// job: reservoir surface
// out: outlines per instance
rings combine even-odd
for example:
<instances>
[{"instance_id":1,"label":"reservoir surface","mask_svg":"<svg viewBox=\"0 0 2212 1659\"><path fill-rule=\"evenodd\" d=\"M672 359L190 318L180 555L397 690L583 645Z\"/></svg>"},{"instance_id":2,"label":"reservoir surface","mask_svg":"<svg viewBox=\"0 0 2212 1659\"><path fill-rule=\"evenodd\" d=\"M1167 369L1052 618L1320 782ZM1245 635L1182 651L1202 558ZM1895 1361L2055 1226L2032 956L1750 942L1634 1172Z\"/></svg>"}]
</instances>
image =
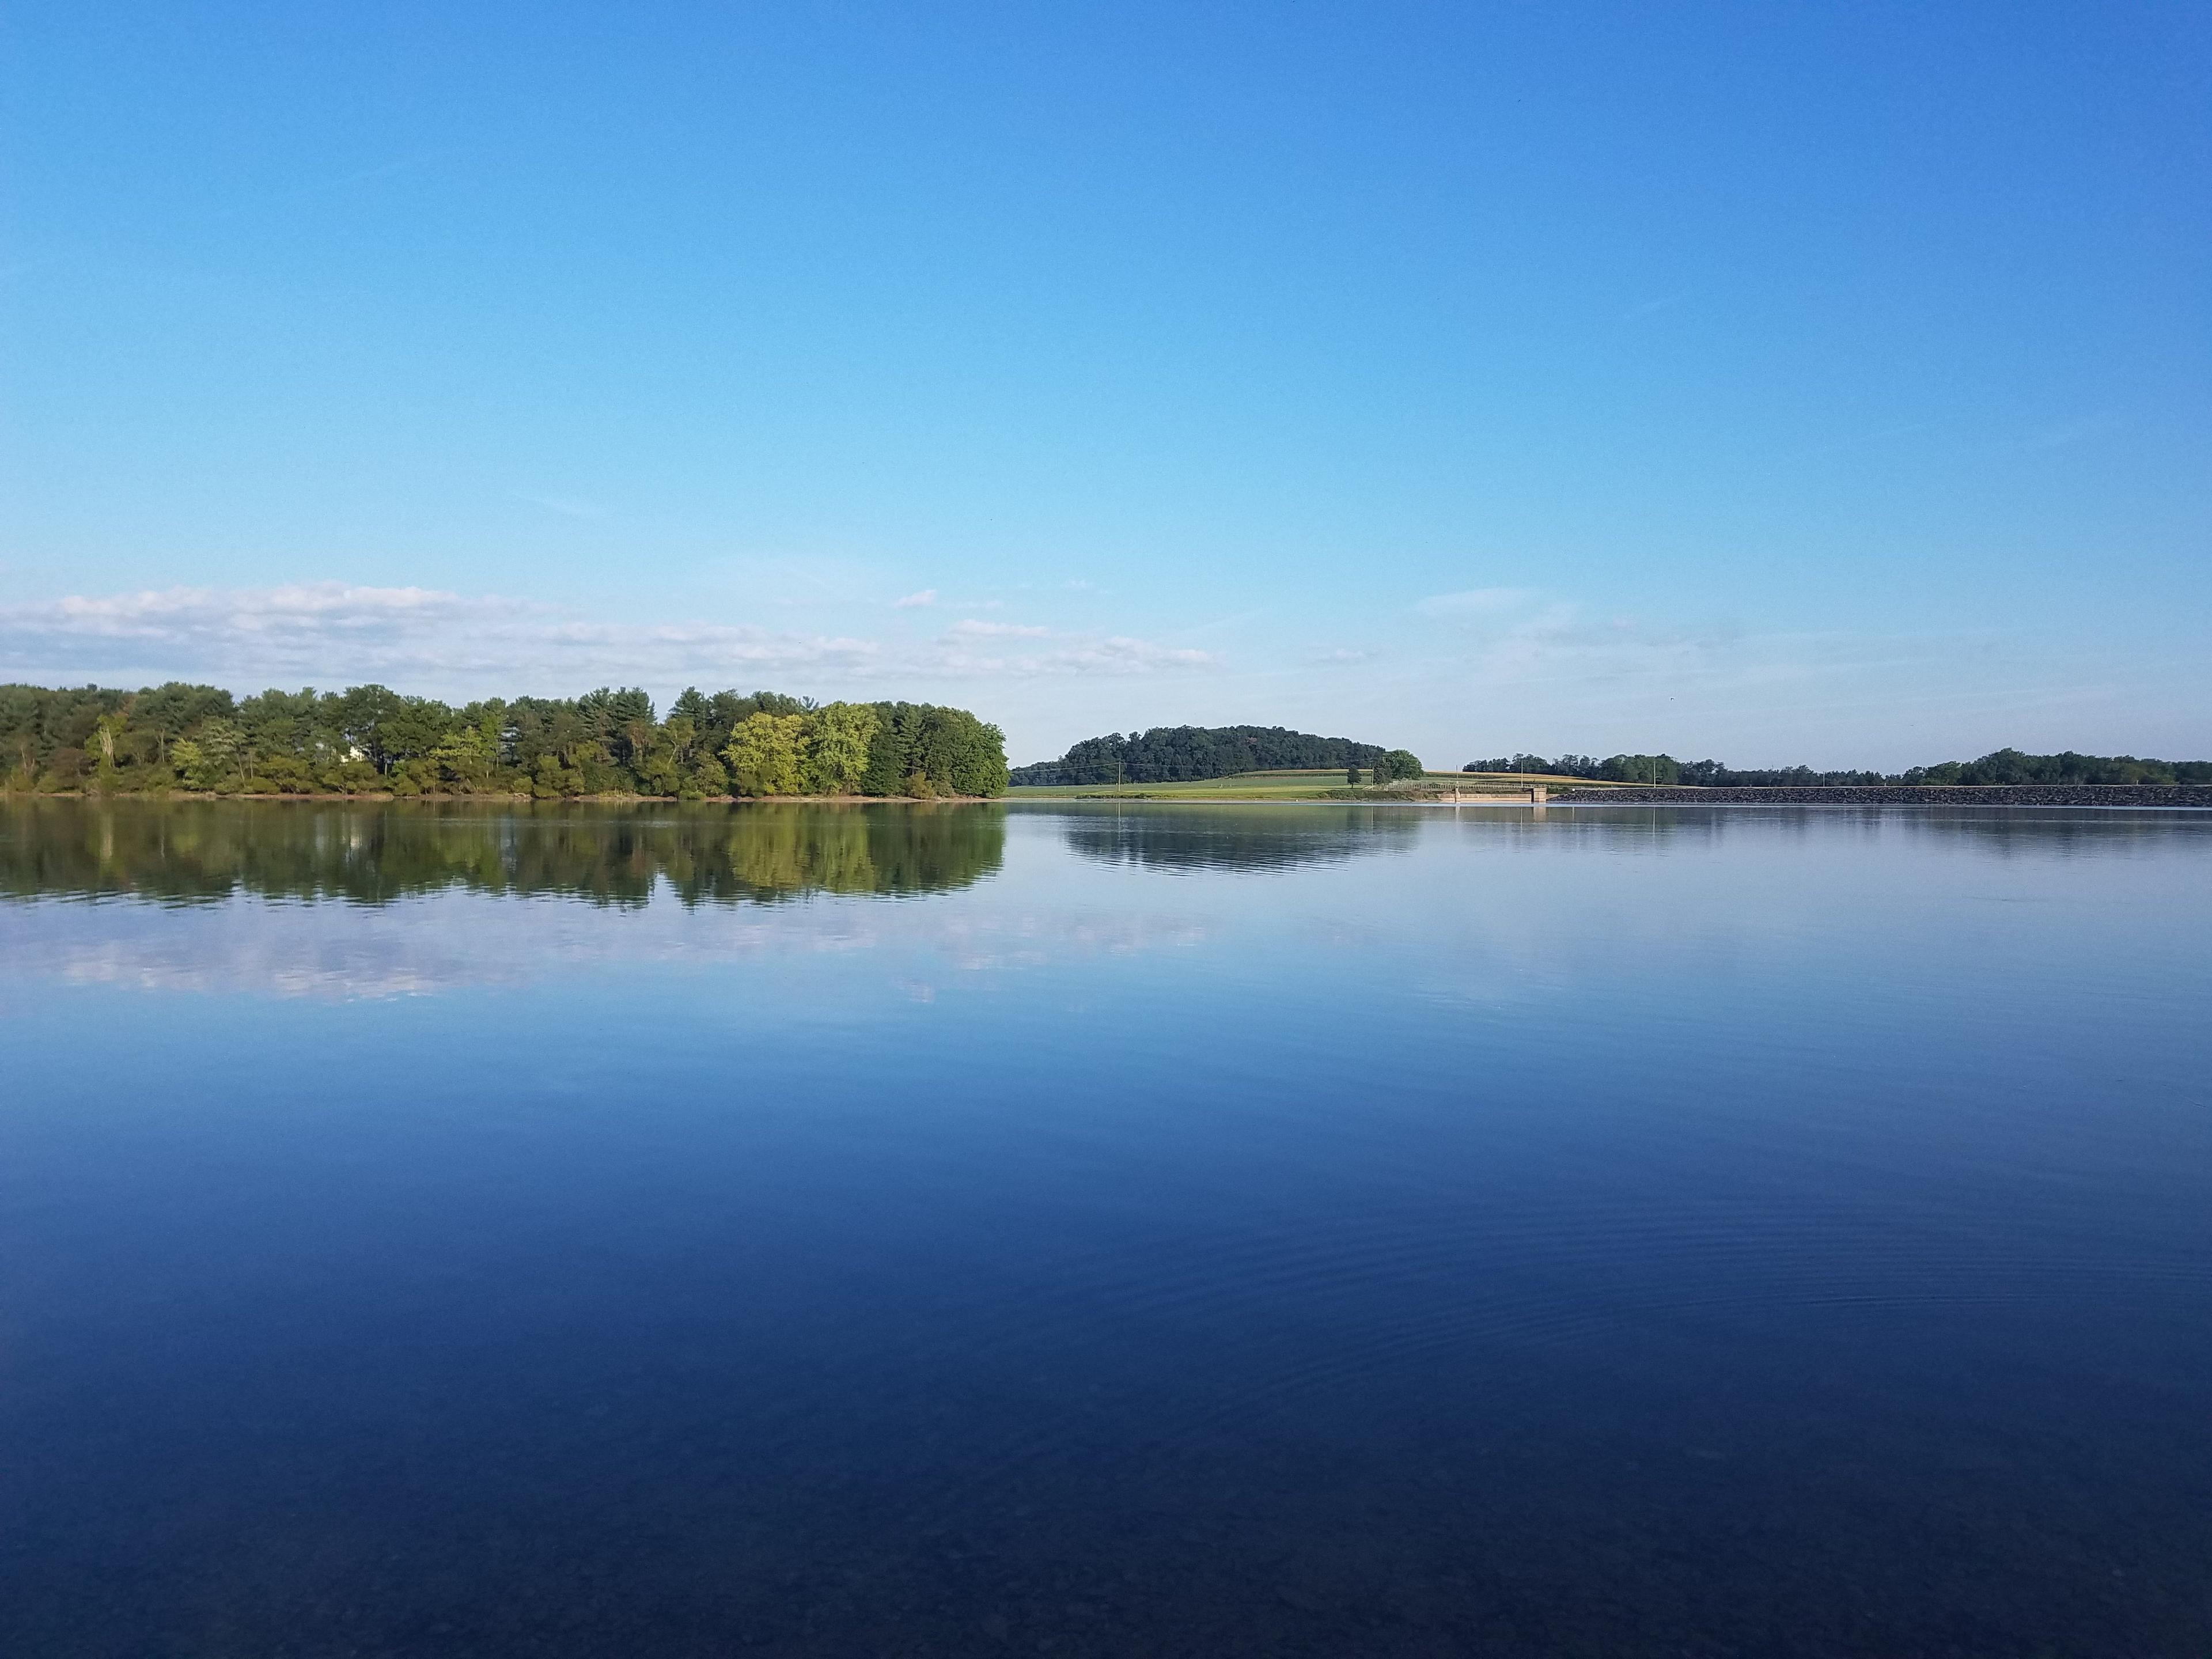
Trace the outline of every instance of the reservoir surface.
<instances>
[{"instance_id":1,"label":"reservoir surface","mask_svg":"<svg viewBox=\"0 0 2212 1659\"><path fill-rule=\"evenodd\" d=\"M0 1654L136 1659L784 1655L2174 1656L2212 1654L2212 813L2021 810L1268 805L514 806L10 801L0 823Z\"/></svg>"}]
</instances>

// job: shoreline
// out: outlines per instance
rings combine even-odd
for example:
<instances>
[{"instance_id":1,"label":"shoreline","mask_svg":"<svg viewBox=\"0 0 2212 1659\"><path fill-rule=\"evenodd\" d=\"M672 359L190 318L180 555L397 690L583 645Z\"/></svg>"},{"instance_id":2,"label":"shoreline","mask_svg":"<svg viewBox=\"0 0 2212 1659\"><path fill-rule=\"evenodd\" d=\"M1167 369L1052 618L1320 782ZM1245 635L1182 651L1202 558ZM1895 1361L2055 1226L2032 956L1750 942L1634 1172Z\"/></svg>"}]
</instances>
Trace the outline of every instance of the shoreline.
<instances>
[{"instance_id":1,"label":"shoreline","mask_svg":"<svg viewBox=\"0 0 2212 1659\"><path fill-rule=\"evenodd\" d=\"M59 791L0 791L0 801L21 800L309 803L340 802L362 804L503 803L536 805L576 805L580 804L704 805L884 805L988 804L1006 797L942 794L931 796L793 795L750 797L730 795L690 797L617 793L542 797L515 792L394 793L391 792L270 793L224 793L178 790L114 792Z\"/></svg>"},{"instance_id":2,"label":"shoreline","mask_svg":"<svg viewBox=\"0 0 2212 1659\"><path fill-rule=\"evenodd\" d=\"M1433 808L1636 805L1745 806L1856 806L1871 805L2212 810L2212 785L1994 786L1911 786L1762 787L1617 786L1561 789L1540 804L1522 794L1466 792L1458 796L1378 794L1363 798L1248 794L1043 794L1024 791L995 796L726 795L690 798L623 793L543 797L511 792L400 795L387 792L251 794L170 790L155 792L0 791L0 802L26 801L312 804L465 804L550 806L583 805L705 806L800 805L846 806L957 805L1064 805L1080 803L1126 805L1383 806Z\"/></svg>"},{"instance_id":3,"label":"shoreline","mask_svg":"<svg viewBox=\"0 0 2212 1659\"><path fill-rule=\"evenodd\" d=\"M1077 795L1009 794L1008 804L1065 805L1074 802L1185 805L1380 805L1432 808L1505 807L1525 809L1656 805L1719 807L1789 805L1834 807L1881 805L1937 807L2212 810L2212 785L2049 786L1879 786L1710 787L1620 785L1556 790L1543 803L1531 801L1527 793L1465 793L1461 795L1376 795L1358 799L1275 795L1139 793Z\"/></svg>"},{"instance_id":4,"label":"shoreline","mask_svg":"<svg viewBox=\"0 0 2212 1659\"><path fill-rule=\"evenodd\" d=\"M2212 785L1960 785L1701 787L1686 786L1618 786L1601 791L1579 788L1562 790L1552 797L1552 804L1583 805L1613 804L1720 805L1887 805L1965 806L2163 807L2212 808Z\"/></svg>"}]
</instances>

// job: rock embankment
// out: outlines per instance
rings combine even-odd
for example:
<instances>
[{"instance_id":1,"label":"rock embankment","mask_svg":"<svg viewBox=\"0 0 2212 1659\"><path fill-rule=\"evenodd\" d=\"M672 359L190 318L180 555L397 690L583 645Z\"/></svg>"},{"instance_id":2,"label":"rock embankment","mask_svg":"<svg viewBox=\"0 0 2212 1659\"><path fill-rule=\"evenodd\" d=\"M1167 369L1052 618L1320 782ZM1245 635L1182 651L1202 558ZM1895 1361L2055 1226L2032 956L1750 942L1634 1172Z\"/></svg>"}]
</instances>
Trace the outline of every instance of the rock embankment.
<instances>
[{"instance_id":1,"label":"rock embankment","mask_svg":"<svg viewBox=\"0 0 2212 1659\"><path fill-rule=\"evenodd\" d=\"M1552 795L1553 801L1578 804L1814 805L1847 805L1903 804L1928 805L2018 806L2212 807L2212 786L1955 786L1771 787L1717 787L1641 786L1565 789Z\"/></svg>"}]
</instances>

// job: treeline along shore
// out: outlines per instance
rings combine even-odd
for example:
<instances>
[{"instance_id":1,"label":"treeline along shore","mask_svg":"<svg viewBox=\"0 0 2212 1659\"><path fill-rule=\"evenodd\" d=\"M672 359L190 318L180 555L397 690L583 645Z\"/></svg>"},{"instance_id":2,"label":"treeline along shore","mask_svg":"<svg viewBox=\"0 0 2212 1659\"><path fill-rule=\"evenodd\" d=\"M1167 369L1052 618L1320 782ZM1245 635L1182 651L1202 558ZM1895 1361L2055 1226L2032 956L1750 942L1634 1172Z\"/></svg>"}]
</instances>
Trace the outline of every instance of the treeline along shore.
<instances>
[{"instance_id":1,"label":"treeline along shore","mask_svg":"<svg viewBox=\"0 0 2212 1659\"><path fill-rule=\"evenodd\" d=\"M2212 784L2149 785L1986 785L1900 784L1812 787L1741 786L1719 787L1644 786L1561 789L1550 798L1561 803L1839 805L1891 805L1984 806L2156 806L2212 807Z\"/></svg>"},{"instance_id":2,"label":"treeline along shore","mask_svg":"<svg viewBox=\"0 0 2212 1659\"><path fill-rule=\"evenodd\" d=\"M2048 806L2212 806L2212 762L2094 755L2069 750L2039 755L2005 747L1970 761L1942 762L1887 775L1878 771L1816 771L1808 767L1736 769L1711 760L1681 763L1667 755L1617 755L1602 761L1573 754L1550 759L1526 754L1469 764L1469 771L1540 773L1553 778L1584 778L1613 786L1600 789L1558 788L1553 798L1565 802L1816 805L1876 805Z\"/></svg>"},{"instance_id":3,"label":"treeline along shore","mask_svg":"<svg viewBox=\"0 0 2212 1659\"><path fill-rule=\"evenodd\" d=\"M1866 769L1820 770L1804 766L1739 769L1711 759L1681 763L1668 754L1619 754L1602 759L1571 753L1551 758L1528 753L1468 763L1462 769L1468 773L1530 775L1654 787L1680 787L1696 789L1793 789L1893 786L1996 786L2039 787L2212 785L2212 761L2172 761L2125 755L2100 756L2069 750L2034 755L2008 746L1970 761L1949 761L1909 768L1894 775Z\"/></svg>"},{"instance_id":4,"label":"treeline along shore","mask_svg":"<svg viewBox=\"0 0 2212 1659\"><path fill-rule=\"evenodd\" d=\"M965 709L903 702L820 703L778 693L684 690L662 717L643 690L604 688L574 698L492 698L457 707L370 684L338 692L271 690L240 699L218 687L176 682L138 690L0 685L0 790L27 793L283 795L496 795L555 799L631 795L684 799L791 797L988 797L1004 793L1009 773L1000 731Z\"/></svg>"}]
</instances>

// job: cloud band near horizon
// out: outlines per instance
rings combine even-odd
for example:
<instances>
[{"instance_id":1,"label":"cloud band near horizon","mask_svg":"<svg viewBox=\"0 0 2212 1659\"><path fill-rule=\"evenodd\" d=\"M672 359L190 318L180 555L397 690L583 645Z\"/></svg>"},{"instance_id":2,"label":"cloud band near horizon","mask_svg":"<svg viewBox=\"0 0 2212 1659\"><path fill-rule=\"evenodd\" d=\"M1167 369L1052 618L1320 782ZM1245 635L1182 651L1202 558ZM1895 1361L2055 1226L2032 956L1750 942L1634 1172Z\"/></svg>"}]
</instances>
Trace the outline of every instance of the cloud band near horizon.
<instances>
[{"instance_id":1,"label":"cloud band near horizon","mask_svg":"<svg viewBox=\"0 0 2212 1659\"><path fill-rule=\"evenodd\" d=\"M1219 653L1170 647L1126 635L963 619L923 640L788 632L743 623L643 623L587 620L543 603L414 586L381 587L327 581L254 588L179 587L0 606L0 675L60 682L150 678L204 678L242 690L283 684L408 680L398 689L441 695L537 686L572 692L586 684L617 681L663 686L693 678L779 675L830 681L958 680L1200 672L1219 666Z\"/></svg>"}]
</instances>

